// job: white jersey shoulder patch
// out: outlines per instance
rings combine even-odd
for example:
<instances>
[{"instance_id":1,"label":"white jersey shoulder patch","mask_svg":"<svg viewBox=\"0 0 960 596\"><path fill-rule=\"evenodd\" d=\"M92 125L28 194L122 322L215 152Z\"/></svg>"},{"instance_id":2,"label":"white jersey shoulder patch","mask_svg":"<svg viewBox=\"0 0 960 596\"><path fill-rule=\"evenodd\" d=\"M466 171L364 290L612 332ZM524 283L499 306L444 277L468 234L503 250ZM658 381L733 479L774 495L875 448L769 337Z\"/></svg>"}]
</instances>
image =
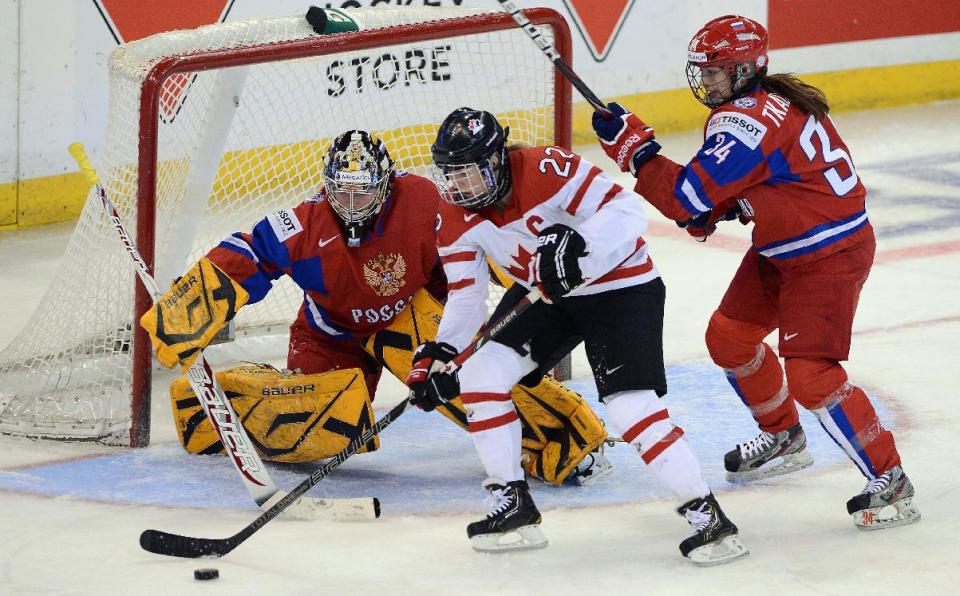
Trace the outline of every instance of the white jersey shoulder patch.
<instances>
[{"instance_id":1,"label":"white jersey shoulder patch","mask_svg":"<svg viewBox=\"0 0 960 596\"><path fill-rule=\"evenodd\" d=\"M269 214L266 218L279 241L284 242L288 239L302 232L303 228L294 211L290 209L281 209Z\"/></svg>"},{"instance_id":2,"label":"white jersey shoulder patch","mask_svg":"<svg viewBox=\"0 0 960 596\"><path fill-rule=\"evenodd\" d=\"M718 133L726 133L732 135L751 149L756 149L767 131L767 127L757 120L748 115L737 112L717 112L710 119L707 126L706 139Z\"/></svg>"}]
</instances>

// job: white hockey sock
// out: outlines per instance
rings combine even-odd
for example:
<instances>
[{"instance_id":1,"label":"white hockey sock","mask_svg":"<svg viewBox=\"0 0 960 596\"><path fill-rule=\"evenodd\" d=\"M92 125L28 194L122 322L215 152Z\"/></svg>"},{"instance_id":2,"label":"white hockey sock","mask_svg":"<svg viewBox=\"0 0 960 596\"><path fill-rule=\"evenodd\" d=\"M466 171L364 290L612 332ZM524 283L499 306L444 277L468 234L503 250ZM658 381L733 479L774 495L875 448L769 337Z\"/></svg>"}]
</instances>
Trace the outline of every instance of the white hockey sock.
<instances>
[{"instance_id":1,"label":"white hockey sock","mask_svg":"<svg viewBox=\"0 0 960 596\"><path fill-rule=\"evenodd\" d=\"M510 394L512 387L521 377L534 369L536 365L528 358L524 358L511 349L492 341L484 346L466 361L459 374L462 401L467 411L469 429L477 451L489 477L499 478L507 482L523 479L524 473L520 464L522 431Z\"/></svg>"},{"instance_id":2,"label":"white hockey sock","mask_svg":"<svg viewBox=\"0 0 960 596\"><path fill-rule=\"evenodd\" d=\"M610 428L621 435L625 441L633 445L654 475L680 499L685 502L695 498L705 496L711 491L704 479L696 456L683 435L683 430L673 425L666 409L653 390L621 392L605 398Z\"/></svg>"},{"instance_id":3,"label":"white hockey sock","mask_svg":"<svg viewBox=\"0 0 960 596\"><path fill-rule=\"evenodd\" d=\"M492 478L499 478L507 482L524 479L524 473L520 464L521 448L521 423L515 418L512 422L493 428L477 432L471 432L472 439L488 476Z\"/></svg>"}]
</instances>

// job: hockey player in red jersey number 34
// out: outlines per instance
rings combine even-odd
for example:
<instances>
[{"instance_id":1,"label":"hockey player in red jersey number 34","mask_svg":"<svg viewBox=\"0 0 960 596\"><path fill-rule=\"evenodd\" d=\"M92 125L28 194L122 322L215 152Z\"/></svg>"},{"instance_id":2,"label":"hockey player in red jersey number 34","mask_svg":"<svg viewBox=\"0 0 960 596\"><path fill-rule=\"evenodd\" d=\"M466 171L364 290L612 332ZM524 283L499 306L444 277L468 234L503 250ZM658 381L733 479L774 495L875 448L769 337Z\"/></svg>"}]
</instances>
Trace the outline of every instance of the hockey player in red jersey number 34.
<instances>
[{"instance_id":1,"label":"hockey player in red jersey number 34","mask_svg":"<svg viewBox=\"0 0 960 596\"><path fill-rule=\"evenodd\" d=\"M705 332L708 350L759 425L761 434L726 454L725 466L731 481L749 481L799 470L812 464L795 403L813 412L826 431L869 480L862 492L848 501L847 508L858 528L876 529L918 521L921 515L912 502L913 487L903 471L891 432L882 426L866 393L850 383L840 361L848 359L852 325L860 292L873 263L875 238L865 210L866 193L847 148L827 114L829 107L822 92L787 74L768 75L768 33L762 25L744 17L729 15L709 21L693 38L688 47L687 79L696 98L712 110L706 123L703 146L689 163L682 166L660 155L652 129L617 103L609 106L617 117L608 121L596 114L592 121L603 148L622 170L636 175L635 189L661 212L703 240L712 233L718 221L737 218L754 223L752 243ZM779 353L785 360L786 380L776 353L762 339L779 327Z\"/></svg>"},{"instance_id":2,"label":"hockey player in red jersey number 34","mask_svg":"<svg viewBox=\"0 0 960 596\"><path fill-rule=\"evenodd\" d=\"M533 501L520 464L521 426L508 392L515 382L533 383L583 340L609 427L637 449L652 473L675 494L694 533L680 544L682 554L698 564L716 564L747 554L732 522L724 515L701 474L700 466L681 429L673 424L660 397L667 393L662 350L662 326L665 289L642 236L647 224L639 197L611 181L600 169L568 150L557 147L506 147L506 131L491 113L462 107L449 115L440 126L432 151L442 198L438 244L448 283L448 300L435 342L424 343L417 351L409 380L415 404L441 404L459 393L468 411L470 433L489 478L483 483L492 506L485 519L468 525L467 532L477 550L492 551L546 546L540 527L541 517ZM487 256L518 282L505 296L497 311L507 309L531 288L538 287L549 301L538 301L466 361L457 376L443 372L443 365L468 344L487 316L484 304L489 279Z\"/></svg>"}]
</instances>

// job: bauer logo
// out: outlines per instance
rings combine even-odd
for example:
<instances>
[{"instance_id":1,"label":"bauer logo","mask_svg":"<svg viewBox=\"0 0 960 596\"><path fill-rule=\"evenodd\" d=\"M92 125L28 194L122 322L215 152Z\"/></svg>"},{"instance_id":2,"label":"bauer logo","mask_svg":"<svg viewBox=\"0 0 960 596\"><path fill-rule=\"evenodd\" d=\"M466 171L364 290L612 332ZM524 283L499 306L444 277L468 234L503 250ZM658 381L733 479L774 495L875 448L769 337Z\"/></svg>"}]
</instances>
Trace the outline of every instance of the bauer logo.
<instances>
[{"instance_id":1,"label":"bauer logo","mask_svg":"<svg viewBox=\"0 0 960 596\"><path fill-rule=\"evenodd\" d=\"M718 112L712 116L708 123L705 137L709 138L718 133L729 133L742 142L752 150L758 147L767 130L766 126L748 115L732 112Z\"/></svg>"},{"instance_id":2,"label":"bauer logo","mask_svg":"<svg viewBox=\"0 0 960 596\"><path fill-rule=\"evenodd\" d=\"M607 57L615 42L618 35L635 0L608 0L601 2L597 0L564 0L564 4L571 15L576 26L595 61L602 62Z\"/></svg>"},{"instance_id":3,"label":"bauer logo","mask_svg":"<svg viewBox=\"0 0 960 596\"><path fill-rule=\"evenodd\" d=\"M292 210L282 209L268 215L266 218L279 241L283 242L301 232L303 228L296 215Z\"/></svg>"},{"instance_id":4,"label":"bauer logo","mask_svg":"<svg viewBox=\"0 0 960 596\"><path fill-rule=\"evenodd\" d=\"M116 43L121 44L141 39L157 33L182 29L190 29L205 25L224 22L235 0L193 0L186 6L173 7L170 2L131 2L127 0L94 0L94 5ZM161 89L159 104L161 120L168 123L173 121L181 108L196 77L191 73L173 75L165 80Z\"/></svg>"}]
</instances>

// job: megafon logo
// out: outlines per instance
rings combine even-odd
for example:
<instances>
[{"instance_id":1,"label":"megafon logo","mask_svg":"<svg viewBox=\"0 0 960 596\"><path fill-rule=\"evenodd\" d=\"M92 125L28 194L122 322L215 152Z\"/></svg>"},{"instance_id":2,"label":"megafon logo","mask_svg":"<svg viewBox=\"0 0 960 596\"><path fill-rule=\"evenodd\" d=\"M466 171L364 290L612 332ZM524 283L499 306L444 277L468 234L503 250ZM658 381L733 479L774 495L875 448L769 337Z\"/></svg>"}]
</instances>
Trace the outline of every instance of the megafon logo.
<instances>
[{"instance_id":1,"label":"megafon logo","mask_svg":"<svg viewBox=\"0 0 960 596\"><path fill-rule=\"evenodd\" d=\"M635 0L563 0L595 61L602 62L608 55Z\"/></svg>"},{"instance_id":2,"label":"megafon logo","mask_svg":"<svg viewBox=\"0 0 960 596\"><path fill-rule=\"evenodd\" d=\"M144 2L140 0L92 0L95 6L116 42L120 44L144 38L157 33L181 29L190 29L209 24L224 22L235 0L165 0L161 2ZM160 101L160 114L164 122L172 122L183 105L196 74L180 74L169 77L162 86Z\"/></svg>"}]
</instances>

